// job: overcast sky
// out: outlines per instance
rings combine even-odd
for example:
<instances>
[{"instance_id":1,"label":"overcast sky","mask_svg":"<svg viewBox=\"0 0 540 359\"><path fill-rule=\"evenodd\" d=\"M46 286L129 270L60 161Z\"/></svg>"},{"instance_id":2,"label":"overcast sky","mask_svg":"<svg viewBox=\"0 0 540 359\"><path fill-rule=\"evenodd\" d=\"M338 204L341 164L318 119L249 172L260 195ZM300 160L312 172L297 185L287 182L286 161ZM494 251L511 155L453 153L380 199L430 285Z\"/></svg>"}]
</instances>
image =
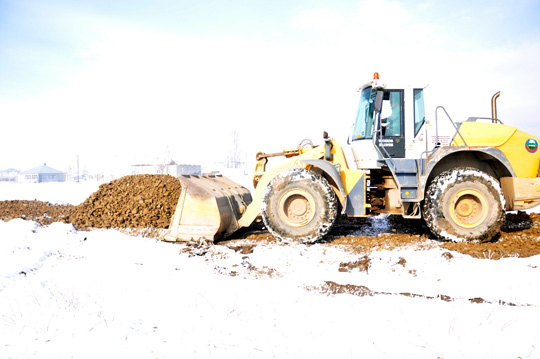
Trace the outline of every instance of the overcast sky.
<instances>
[{"instance_id":1,"label":"overcast sky","mask_svg":"<svg viewBox=\"0 0 540 359\"><path fill-rule=\"evenodd\" d=\"M62 171L75 164L78 155L82 167L94 172L131 164L153 163L168 156L179 163L223 161L231 149L233 133L237 133L242 151L251 159L257 151L278 152L284 147L294 147L306 137L319 144L324 130L344 144L354 118L358 99L357 89L377 71L385 81L430 84L428 100L445 107L456 122L471 116L490 116L490 97L500 89L499 118L505 123L540 136L540 0L500 1L429 0L391 1L387 0L245 1L178 0L47 0L0 0L0 116L2 123L0 147L0 169L15 168L23 170L45 163Z\"/></svg>"}]
</instances>

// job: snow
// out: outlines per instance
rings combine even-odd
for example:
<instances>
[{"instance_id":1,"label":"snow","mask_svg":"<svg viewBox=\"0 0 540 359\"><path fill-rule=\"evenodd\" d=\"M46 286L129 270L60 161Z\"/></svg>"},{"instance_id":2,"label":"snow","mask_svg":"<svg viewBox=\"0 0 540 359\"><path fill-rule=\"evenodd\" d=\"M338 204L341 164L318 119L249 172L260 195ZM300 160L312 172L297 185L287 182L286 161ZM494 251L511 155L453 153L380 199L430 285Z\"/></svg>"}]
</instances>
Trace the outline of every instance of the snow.
<instances>
[{"instance_id":1,"label":"snow","mask_svg":"<svg viewBox=\"0 0 540 359\"><path fill-rule=\"evenodd\" d=\"M320 244L310 246L270 244L257 246L248 255L221 245L193 249L182 244L167 243L140 236L131 236L115 230L78 231L68 224L58 223L43 227L34 222L16 219L0 223L0 358L7 358L296 358L540 358L540 256L494 260L474 258L437 247L425 251L412 248L376 251L370 254L368 271L339 272L340 263L355 262L364 256L337 247ZM65 183L52 186L35 185L29 198L24 191L7 193L0 186L0 199L37 199L61 203L79 203L98 188ZM373 295L329 294L320 289L329 281L339 284L369 287ZM371 230L383 229L385 223L382 217ZM471 303L471 298L482 298L484 303Z\"/></svg>"}]
</instances>

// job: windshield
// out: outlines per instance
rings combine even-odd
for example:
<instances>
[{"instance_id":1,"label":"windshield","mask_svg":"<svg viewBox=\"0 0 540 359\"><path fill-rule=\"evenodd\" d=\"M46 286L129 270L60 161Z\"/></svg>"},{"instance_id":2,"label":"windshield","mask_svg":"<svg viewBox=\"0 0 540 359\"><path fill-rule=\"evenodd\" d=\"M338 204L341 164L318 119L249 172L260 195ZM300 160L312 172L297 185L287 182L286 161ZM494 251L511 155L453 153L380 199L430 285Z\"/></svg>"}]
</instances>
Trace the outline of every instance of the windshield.
<instances>
[{"instance_id":1,"label":"windshield","mask_svg":"<svg viewBox=\"0 0 540 359\"><path fill-rule=\"evenodd\" d=\"M373 135L373 122L374 106L374 102L376 91L372 90L371 86L362 91L358 108L357 115L354 127L353 133L352 140L367 139L371 139Z\"/></svg>"}]
</instances>

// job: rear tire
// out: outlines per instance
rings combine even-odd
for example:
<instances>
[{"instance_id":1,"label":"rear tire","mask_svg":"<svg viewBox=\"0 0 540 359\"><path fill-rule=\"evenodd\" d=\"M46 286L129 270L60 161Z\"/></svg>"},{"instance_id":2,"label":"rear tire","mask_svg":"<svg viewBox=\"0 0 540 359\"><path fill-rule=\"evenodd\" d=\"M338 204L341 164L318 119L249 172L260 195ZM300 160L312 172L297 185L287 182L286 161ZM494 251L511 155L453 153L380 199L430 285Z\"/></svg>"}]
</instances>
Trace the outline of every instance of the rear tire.
<instances>
[{"instance_id":1,"label":"rear tire","mask_svg":"<svg viewBox=\"0 0 540 359\"><path fill-rule=\"evenodd\" d=\"M427 191L423 213L424 218L429 228L438 238L453 241L488 241L498 234L505 219L505 201L498 181L490 175L473 168L459 168L443 172L435 178L429 186Z\"/></svg>"},{"instance_id":2,"label":"rear tire","mask_svg":"<svg viewBox=\"0 0 540 359\"><path fill-rule=\"evenodd\" d=\"M286 170L274 177L265 190L262 198L261 213L265 226L276 238L284 242L314 243L324 237L331 229L336 219L338 212L337 198L331 186L325 178L311 171L301 168Z\"/></svg>"}]
</instances>

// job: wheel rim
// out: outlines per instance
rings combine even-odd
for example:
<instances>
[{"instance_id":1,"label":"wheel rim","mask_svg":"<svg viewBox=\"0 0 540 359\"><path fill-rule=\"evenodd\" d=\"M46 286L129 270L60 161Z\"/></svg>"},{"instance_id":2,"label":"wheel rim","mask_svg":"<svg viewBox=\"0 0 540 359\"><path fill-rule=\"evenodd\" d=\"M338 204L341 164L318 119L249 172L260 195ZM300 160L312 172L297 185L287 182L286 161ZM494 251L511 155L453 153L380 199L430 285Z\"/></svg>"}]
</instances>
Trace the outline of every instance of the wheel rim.
<instances>
[{"instance_id":1,"label":"wheel rim","mask_svg":"<svg viewBox=\"0 0 540 359\"><path fill-rule=\"evenodd\" d=\"M460 226L466 228L471 228L480 225L486 218L488 214L488 210L487 201L483 194L476 190L468 189L459 192L455 195L450 204L449 209L450 215L454 221L456 223Z\"/></svg>"},{"instance_id":2,"label":"wheel rim","mask_svg":"<svg viewBox=\"0 0 540 359\"><path fill-rule=\"evenodd\" d=\"M279 214L283 221L292 226L299 227L308 224L313 218L315 214L315 206L313 197L307 192L298 190L287 191L280 199L279 204Z\"/></svg>"}]
</instances>

